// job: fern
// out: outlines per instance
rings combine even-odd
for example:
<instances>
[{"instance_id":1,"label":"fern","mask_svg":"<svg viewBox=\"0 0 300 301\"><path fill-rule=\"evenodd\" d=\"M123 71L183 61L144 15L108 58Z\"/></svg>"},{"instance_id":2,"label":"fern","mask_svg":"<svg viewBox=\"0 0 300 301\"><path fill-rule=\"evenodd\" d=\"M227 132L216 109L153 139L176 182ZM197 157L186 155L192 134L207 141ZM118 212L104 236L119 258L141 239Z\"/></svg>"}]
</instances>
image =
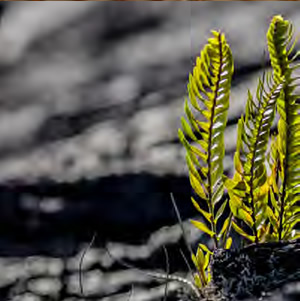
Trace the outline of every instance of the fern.
<instances>
[{"instance_id":1,"label":"fern","mask_svg":"<svg viewBox=\"0 0 300 301\"><path fill-rule=\"evenodd\" d=\"M189 99L194 111L194 113L190 107L187 100L185 102L185 110L187 121L183 116L181 120L183 131L179 129L178 134L180 139L186 150L186 159L189 170L190 183L196 193L201 200L206 202L206 205L199 203L192 197L193 204L206 220L206 223L200 221L192 220L193 224L202 231L209 235L214 240L214 248L218 248L220 244L229 246L231 241L225 234L230 222L229 216L220 231L218 232L217 224L225 209L226 202L221 203L224 191L223 174L223 159L225 151L224 144L224 131L226 126L232 73L233 73L233 62L230 48L223 33L212 31L213 37L209 39L207 44L202 51L200 57L198 57L192 74L189 75L188 91ZM205 274L205 271L208 265L211 252L205 245L200 245L197 252L196 256L193 256L193 260L199 272L199 285L205 285L209 280ZM195 118L195 112L199 115L199 119ZM203 121L198 121L201 117Z\"/></svg>"},{"instance_id":2,"label":"fern","mask_svg":"<svg viewBox=\"0 0 300 301\"><path fill-rule=\"evenodd\" d=\"M263 238L266 228L266 223L268 216L268 185L266 168L265 163L265 154L267 150L270 132L275 113L275 103L280 94L282 87L282 79L278 78L278 82L273 82L270 73L267 73L266 80L259 80L255 99L248 90L248 97L245 115L241 117L238 123L238 133L237 150L235 154L235 165L236 173L233 179L227 180L226 184L230 197L230 207L235 217L241 219L244 223L250 227L252 233L249 235L233 221L233 228L240 234L252 242L258 243Z\"/></svg>"},{"instance_id":3,"label":"fern","mask_svg":"<svg viewBox=\"0 0 300 301\"><path fill-rule=\"evenodd\" d=\"M299 204L300 198L300 106L298 100L299 96L294 91L296 86L295 81L298 79L292 76L292 71L299 66L291 67L290 65L295 59L289 60L288 56L292 53L295 43L289 47L293 34L293 28L290 22L285 20L280 16L275 16L270 25L267 35L268 45L271 63L274 71L274 76L277 81L284 76L285 83L283 91L278 100L277 107L280 117L278 125L278 146L279 160L282 171L280 174L281 186L276 196L279 203L279 207L274 207L275 214L278 214L279 222L277 231L278 235L278 240L295 238L300 235L294 229L295 225L300 221L300 208Z\"/></svg>"},{"instance_id":4,"label":"fern","mask_svg":"<svg viewBox=\"0 0 300 301\"><path fill-rule=\"evenodd\" d=\"M248 91L245 113L238 122L237 148L234 157L235 172L233 178L228 178L223 175L224 141L224 133L226 125L233 65L231 50L222 33L213 31L213 37L209 39L197 60L193 72L189 75L188 92L189 100L186 99L184 108L186 117L181 119L182 128L178 132L179 138L186 150L186 159L189 170L190 182L198 198L192 198L193 204L205 221L192 220L193 224L211 237L214 243L214 248L230 248L232 241L231 236L231 224L236 232L251 242L281 241L300 237L300 232L295 231L295 227L300 221L300 98L295 92L297 77L293 76L293 72L298 66L291 66L298 54L289 59L296 43L293 39L293 29L291 24L280 16L275 16L270 25L267 35L268 46L272 69L260 79L254 96ZM213 251L203 244L199 244L196 255L192 254L192 258L198 272L195 276L195 283L199 288L205 286L210 280L210 261ZM278 134L270 138L270 132L276 112L279 112ZM225 211L228 201L224 197L225 187L228 191L231 214L226 216ZM266 165L266 160L269 164L269 173Z\"/></svg>"}]
</instances>

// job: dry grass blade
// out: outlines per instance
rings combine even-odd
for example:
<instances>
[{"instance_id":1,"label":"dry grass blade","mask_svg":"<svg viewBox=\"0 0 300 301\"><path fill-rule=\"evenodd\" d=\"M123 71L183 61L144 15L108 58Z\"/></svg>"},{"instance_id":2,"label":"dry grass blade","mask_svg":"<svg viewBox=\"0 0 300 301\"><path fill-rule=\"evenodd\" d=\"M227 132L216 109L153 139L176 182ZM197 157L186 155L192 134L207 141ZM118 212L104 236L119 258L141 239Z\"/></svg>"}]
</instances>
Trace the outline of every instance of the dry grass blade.
<instances>
[{"instance_id":1,"label":"dry grass blade","mask_svg":"<svg viewBox=\"0 0 300 301\"><path fill-rule=\"evenodd\" d=\"M166 301L167 299L168 290L169 278L170 273L169 258L167 250L165 246L163 246L164 254L165 254L166 264L166 276L167 276L165 288L164 299L162 300Z\"/></svg>"},{"instance_id":2,"label":"dry grass blade","mask_svg":"<svg viewBox=\"0 0 300 301\"><path fill-rule=\"evenodd\" d=\"M187 248L190 253L191 257L193 253L191 246L188 242L186 232L184 228L180 213L177 206L173 193L171 191L170 195L171 199L176 215L177 219L179 222L181 228L184 241L185 244Z\"/></svg>"},{"instance_id":3,"label":"dry grass blade","mask_svg":"<svg viewBox=\"0 0 300 301\"><path fill-rule=\"evenodd\" d=\"M84 250L80 259L79 266L79 281L80 291L83 296L84 294L83 286L82 275L82 267L84 258L88 250L90 249L94 242L97 234L96 231L93 235L91 240L87 247Z\"/></svg>"},{"instance_id":4,"label":"dry grass blade","mask_svg":"<svg viewBox=\"0 0 300 301\"><path fill-rule=\"evenodd\" d=\"M117 258L114 257L107 246L105 246L107 253L113 260L117 262L122 266L128 268L133 269L145 275L154 279L162 280L167 281L165 280L170 281L170 280L178 282L190 288L198 299L201 297L201 294L197 287L190 281L184 278L179 276L156 272L143 270L133 265L128 263L121 259Z\"/></svg>"}]
</instances>

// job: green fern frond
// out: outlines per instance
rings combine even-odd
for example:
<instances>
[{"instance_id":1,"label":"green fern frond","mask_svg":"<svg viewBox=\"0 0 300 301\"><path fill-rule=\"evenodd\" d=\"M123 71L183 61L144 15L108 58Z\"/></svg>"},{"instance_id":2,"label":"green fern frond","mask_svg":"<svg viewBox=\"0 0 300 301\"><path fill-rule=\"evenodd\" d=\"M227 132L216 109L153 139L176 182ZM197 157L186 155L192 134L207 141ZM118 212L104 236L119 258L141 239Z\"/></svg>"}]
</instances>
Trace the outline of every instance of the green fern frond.
<instances>
[{"instance_id":1,"label":"green fern frond","mask_svg":"<svg viewBox=\"0 0 300 301\"><path fill-rule=\"evenodd\" d=\"M186 158L190 173L190 181L193 188L199 197L207 202L208 213L194 200L193 201L198 211L205 217L210 220L209 227L197 221L193 223L203 231L210 235L214 240L216 247L218 246L218 242L216 226L216 207L223 195L223 159L225 150L224 143L224 130L226 126L229 103L229 97L233 67L231 51L223 34L213 31L213 37L209 39L201 54L197 59L195 68L189 77L188 90L190 103L200 117L197 119L186 101L185 106L185 111L187 119L182 118L182 125L183 131L179 129L179 137L187 152ZM220 210L218 218L223 214ZM188 139L195 143L191 144ZM197 135L201 137L197 139Z\"/></svg>"},{"instance_id":2,"label":"green fern frond","mask_svg":"<svg viewBox=\"0 0 300 301\"><path fill-rule=\"evenodd\" d=\"M230 197L230 207L235 217L242 220L251 228L252 234L250 235L237 226L235 222L233 224L234 229L239 233L248 239L257 243L261 240L265 230L264 226L267 219L268 195L268 187L266 167L265 165L266 155L270 132L275 113L275 107L276 101L280 94L283 86L281 79L276 82L273 81L269 72L265 77L259 81L255 99L248 90L248 96L245 115L240 118L238 125L238 137L237 150L235 156L236 174L234 179L226 181Z\"/></svg>"},{"instance_id":3,"label":"green fern frond","mask_svg":"<svg viewBox=\"0 0 300 301\"><path fill-rule=\"evenodd\" d=\"M294 91L296 86L294 82L298 79L293 76L292 72L297 67L291 67L292 60L287 57L293 50L293 45L289 47L293 34L293 28L290 22L285 20L280 16L275 16L270 25L267 35L268 45L272 67L274 71L274 79L278 80L283 77L285 82L283 90L277 102L277 107L280 117L278 125L278 147L280 159L282 162L281 185L278 197L280 209L279 217L278 240L295 238L293 229L300 220L300 215L293 212L298 211L300 198L300 128L300 106L298 102L299 96Z\"/></svg>"},{"instance_id":4,"label":"green fern frond","mask_svg":"<svg viewBox=\"0 0 300 301\"><path fill-rule=\"evenodd\" d=\"M227 121L227 115L229 104L229 98L233 68L233 62L230 48L226 41L224 34L212 30L213 37L209 39L197 60L193 72L189 76L189 82L187 86L190 104L185 100L185 111L186 119L182 117L181 122L183 130L179 129L178 134L180 139L186 150L186 159L189 170L189 176L191 185L198 196L204 204L192 199L194 205L207 222L193 221L191 222L202 231L211 236L215 244L215 248L219 247L220 241L225 245L230 246L231 240L225 234L230 222L228 220L224 229L217 233L217 223L219 219L223 214L226 204L220 202L223 196L224 189L223 176L223 160L225 152L224 139L224 132ZM204 271L211 254L199 248L196 256L193 256L193 260L196 265L200 275L202 284L208 283L208 278L204 278Z\"/></svg>"}]
</instances>

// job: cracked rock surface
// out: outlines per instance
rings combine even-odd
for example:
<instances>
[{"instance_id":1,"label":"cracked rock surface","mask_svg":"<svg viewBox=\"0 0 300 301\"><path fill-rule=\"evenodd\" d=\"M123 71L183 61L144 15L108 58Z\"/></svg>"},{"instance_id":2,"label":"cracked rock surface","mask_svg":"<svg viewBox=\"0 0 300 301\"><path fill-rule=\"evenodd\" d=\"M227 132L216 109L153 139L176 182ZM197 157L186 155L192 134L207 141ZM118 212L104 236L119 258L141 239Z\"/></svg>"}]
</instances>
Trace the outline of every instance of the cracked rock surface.
<instances>
[{"instance_id":1,"label":"cracked rock surface","mask_svg":"<svg viewBox=\"0 0 300 301\"><path fill-rule=\"evenodd\" d=\"M223 293L230 300L242 300L254 295L261 300L278 300L276 298L283 298L283 300L288 300L294 295L299 297L299 286L295 282L300 281L300 239L293 242L271 243L266 243L259 245L251 245L236 251L232 251L218 250L214 255L214 259L212 264L213 276L213 282ZM277 289L277 296L278 290L283 287L282 294L275 297L273 291ZM287 285L287 283L294 283L295 283Z\"/></svg>"}]
</instances>

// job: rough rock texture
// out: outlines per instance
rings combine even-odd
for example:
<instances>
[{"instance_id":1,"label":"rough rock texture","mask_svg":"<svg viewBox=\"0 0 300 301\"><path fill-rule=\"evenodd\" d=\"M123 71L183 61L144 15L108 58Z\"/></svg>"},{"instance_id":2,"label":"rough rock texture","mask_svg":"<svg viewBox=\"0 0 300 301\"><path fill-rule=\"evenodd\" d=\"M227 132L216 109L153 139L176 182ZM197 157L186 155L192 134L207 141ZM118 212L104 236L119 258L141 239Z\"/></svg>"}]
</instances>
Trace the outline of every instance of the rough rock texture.
<instances>
[{"instance_id":1,"label":"rough rock texture","mask_svg":"<svg viewBox=\"0 0 300 301\"><path fill-rule=\"evenodd\" d=\"M244 107L248 88L253 90L266 62L263 54L265 47L265 33L272 16L279 13L290 19L299 29L300 19L297 2L139 2L86 1L64 2L22 2L1 4L2 12L0 27L0 259L0 300L77 300L99 300L122 300L129 298L132 282L134 287L130 300L158 300L163 296L165 287L130 269L100 264L105 245L111 241L118 241L118 251L139 266L149 269L165 269L165 257L162 251L154 255L158 247L167 244L170 256L172 272L186 273L187 269L179 254L180 231L177 225L176 239L161 227L175 224L176 220L169 198L170 191L174 193L184 220L195 214L188 198L191 192L184 160L184 150L178 143L177 130L182 112L188 72L192 69L194 59L208 38L210 29L221 29L225 31L235 59L235 69L228 125L225 136L226 150L225 169L229 174L235 142L236 123ZM79 256L95 231L97 236L94 246L85 256L92 264L84 271L85 291L89 296L79 297L78 272ZM195 242L202 236L195 230L190 242ZM171 283L170 289L175 290L177 284Z\"/></svg>"},{"instance_id":2,"label":"rough rock texture","mask_svg":"<svg viewBox=\"0 0 300 301\"><path fill-rule=\"evenodd\" d=\"M254 244L240 250L232 251L219 250L215 252L212 267L214 284L231 300L241 300L251 296L255 296L259 297L268 295L272 295L271 291L280 288L287 283L300 281L300 240L292 242L272 243L266 243L259 245ZM291 288L285 288L283 294L287 294L289 290L293 290L292 286L288 286ZM295 293L290 291L291 295Z\"/></svg>"},{"instance_id":3,"label":"rough rock texture","mask_svg":"<svg viewBox=\"0 0 300 301\"><path fill-rule=\"evenodd\" d=\"M18 179L28 182L36 182L42 177L48 177L58 181L72 182L77 179L92 178L114 174L121 175L143 171L163 175L168 174L185 175L183 150L177 142L177 132L183 107L183 98L186 88L187 75L191 70L194 59L208 38L212 29L222 29L226 34L234 55L235 71L231 101L229 126L225 136L227 149L225 167L227 171L231 163L231 153L234 149L236 120L244 110L247 88L254 90L257 78L266 62L264 55L266 48L265 35L269 22L274 14L280 13L294 22L296 29L300 23L300 18L297 12L298 4L281 2L234 3L218 2L148 2L89 2L28 4L23 2L8 6L4 12L0 30L0 88L1 94L0 109L0 180Z\"/></svg>"}]
</instances>

